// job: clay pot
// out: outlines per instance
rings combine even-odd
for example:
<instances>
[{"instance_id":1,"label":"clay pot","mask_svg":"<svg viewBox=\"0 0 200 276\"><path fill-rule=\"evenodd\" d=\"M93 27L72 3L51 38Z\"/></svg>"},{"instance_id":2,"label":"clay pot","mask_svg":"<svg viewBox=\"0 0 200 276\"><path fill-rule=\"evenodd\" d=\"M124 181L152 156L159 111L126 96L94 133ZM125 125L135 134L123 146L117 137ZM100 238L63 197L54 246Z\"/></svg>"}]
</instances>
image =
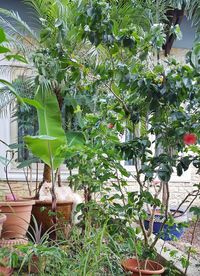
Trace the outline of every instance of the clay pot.
<instances>
[{"instance_id":1,"label":"clay pot","mask_svg":"<svg viewBox=\"0 0 200 276\"><path fill-rule=\"evenodd\" d=\"M29 226L31 215L32 206L36 203L32 200L27 201L22 200L20 201L12 201L0 202L1 209L2 213L6 214L7 219L3 225L2 234L2 238L4 239L8 239L21 238L25 237L27 231Z\"/></svg>"},{"instance_id":2,"label":"clay pot","mask_svg":"<svg viewBox=\"0 0 200 276\"><path fill-rule=\"evenodd\" d=\"M13 269L8 267L4 267L0 266L0 275L5 276L11 276L13 272Z\"/></svg>"},{"instance_id":3,"label":"clay pot","mask_svg":"<svg viewBox=\"0 0 200 276\"><path fill-rule=\"evenodd\" d=\"M6 219L6 215L0 213L0 238L1 236L1 235L3 224L4 223Z\"/></svg>"},{"instance_id":4,"label":"clay pot","mask_svg":"<svg viewBox=\"0 0 200 276\"><path fill-rule=\"evenodd\" d=\"M132 276L139 276L140 274L138 268L139 267L140 267L140 271L142 276L151 275L162 275L165 269L164 268L162 265L154 261L148 260L145 268L145 261L138 262L137 259L133 258L129 258L131 259L124 260L122 263L122 266L126 272L127 271L133 272Z\"/></svg>"},{"instance_id":5,"label":"clay pot","mask_svg":"<svg viewBox=\"0 0 200 276\"><path fill-rule=\"evenodd\" d=\"M53 230L53 225L51 213L52 207L52 202L50 201L46 201L36 200L32 210L32 214L35 218L38 224L38 225L42 225L42 236L46 231L52 232ZM58 227L63 227L68 223L71 221L71 215L73 206L73 202L65 201L57 201L57 209ZM31 225L34 229L34 224L32 220ZM30 231L31 233L31 228Z\"/></svg>"}]
</instances>

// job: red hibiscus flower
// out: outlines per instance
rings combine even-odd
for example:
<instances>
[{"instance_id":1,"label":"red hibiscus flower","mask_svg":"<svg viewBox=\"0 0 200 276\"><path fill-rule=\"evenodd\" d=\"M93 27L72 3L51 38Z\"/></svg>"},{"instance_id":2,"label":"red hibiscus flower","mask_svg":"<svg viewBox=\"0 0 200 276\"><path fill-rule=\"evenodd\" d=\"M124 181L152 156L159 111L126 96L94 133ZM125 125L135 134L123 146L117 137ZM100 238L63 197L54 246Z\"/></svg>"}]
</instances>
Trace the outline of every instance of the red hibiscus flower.
<instances>
[{"instance_id":1,"label":"red hibiscus flower","mask_svg":"<svg viewBox=\"0 0 200 276\"><path fill-rule=\"evenodd\" d=\"M185 145L189 145L196 144L197 140L197 138L196 134L192 133L186 133L185 135L184 133L183 140L183 141Z\"/></svg>"},{"instance_id":2,"label":"red hibiscus flower","mask_svg":"<svg viewBox=\"0 0 200 276\"><path fill-rule=\"evenodd\" d=\"M107 127L110 129L111 129L115 126L111 123L109 123Z\"/></svg>"}]
</instances>

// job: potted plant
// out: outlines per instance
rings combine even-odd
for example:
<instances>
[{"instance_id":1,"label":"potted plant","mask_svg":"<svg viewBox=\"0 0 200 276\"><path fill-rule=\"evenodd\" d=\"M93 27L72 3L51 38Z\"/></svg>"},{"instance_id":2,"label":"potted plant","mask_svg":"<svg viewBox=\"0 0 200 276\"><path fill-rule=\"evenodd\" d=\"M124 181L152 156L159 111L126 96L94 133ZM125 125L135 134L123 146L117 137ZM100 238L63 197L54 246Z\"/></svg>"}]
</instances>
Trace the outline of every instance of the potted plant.
<instances>
[{"instance_id":1,"label":"potted plant","mask_svg":"<svg viewBox=\"0 0 200 276\"><path fill-rule=\"evenodd\" d=\"M122 265L126 272L127 271L133 272L132 276L136 276L138 275L142 276L149 275L162 275L165 269L162 265L154 261L148 260L139 262L136 258L131 258L122 262Z\"/></svg>"},{"instance_id":2,"label":"potted plant","mask_svg":"<svg viewBox=\"0 0 200 276\"><path fill-rule=\"evenodd\" d=\"M36 201L28 199L24 200L16 195L13 190L8 176L8 168L14 157L14 153L13 151L9 149L6 153L6 158L4 158L5 174L6 178L6 182L8 186L10 193L5 195L5 199L4 201L0 201L1 208L1 212L6 215L7 219L6 219L2 229L2 238L5 239L17 239L24 238L28 229L31 217L31 213L32 207ZM3 144L5 144L9 147L10 146L5 143ZM10 155L10 160L9 158Z\"/></svg>"},{"instance_id":3,"label":"potted plant","mask_svg":"<svg viewBox=\"0 0 200 276\"><path fill-rule=\"evenodd\" d=\"M6 182L10 191L10 194L5 195L5 200L0 202L1 208L1 212L6 215L7 219L3 225L2 232L2 237L3 239L7 239L24 238L28 229L30 221L31 215L32 206L34 205L35 201L33 200L25 200L21 199L15 195L11 185L9 181L8 174L8 167L10 164L13 158L13 151L8 150L6 153L5 164L5 168ZM10 161L8 158L9 153L11 156Z\"/></svg>"},{"instance_id":4,"label":"potted plant","mask_svg":"<svg viewBox=\"0 0 200 276\"><path fill-rule=\"evenodd\" d=\"M36 204L34 205L32 214L36 219L38 223L42 223L42 233L46 232L52 225L52 221L56 223L58 217L58 222L62 220L66 223L71 221L71 215L73 206L73 202L66 199L66 200L59 201L56 197L55 188L57 180L57 173L60 165L64 163L66 152L70 149L77 151L80 145L84 143L83 134L70 132L65 133L62 127L61 116L56 96L51 91L47 91L40 87L35 97L35 103L34 105L37 109L39 125L39 136L29 136L23 137L27 146L35 156L36 156L51 168L51 177L52 179L50 192L52 196L52 200L36 200ZM76 146L75 150L72 146ZM48 216L50 212L52 216Z\"/></svg>"}]
</instances>

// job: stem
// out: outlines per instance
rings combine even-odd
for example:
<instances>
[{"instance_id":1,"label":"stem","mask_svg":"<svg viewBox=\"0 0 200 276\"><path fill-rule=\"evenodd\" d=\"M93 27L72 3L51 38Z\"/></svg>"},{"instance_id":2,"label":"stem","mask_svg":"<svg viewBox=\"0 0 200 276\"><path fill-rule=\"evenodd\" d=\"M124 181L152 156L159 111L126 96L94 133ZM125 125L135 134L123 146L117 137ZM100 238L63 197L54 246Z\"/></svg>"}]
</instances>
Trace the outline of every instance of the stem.
<instances>
[{"instance_id":1,"label":"stem","mask_svg":"<svg viewBox=\"0 0 200 276\"><path fill-rule=\"evenodd\" d=\"M27 185L29 193L29 196L31 196L31 191L28 179L28 169L27 167L27 172L26 174L24 167L23 170L25 178Z\"/></svg>"},{"instance_id":2,"label":"stem","mask_svg":"<svg viewBox=\"0 0 200 276\"><path fill-rule=\"evenodd\" d=\"M35 189L36 187L35 192L35 198L38 191L38 161L36 164L36 185Z\"/></svg>"},{"instance_id":3,"label":"stem","mask_svg":"<svg viewBox=\"0 0 200 276\"><path fill-rule=\"evenodd\" d=\"M12 195L14 201L16 201L16 199L11 187L8 176L8 167L9 165L12 161L14 157L14 152L12 151L7 151L6 152L6 160L8 156L8 153L10 152L11 154L11 159L6 163L5 168L6 181L10 191Z\"/></svg>"},{"instance_id":4,"label":"stem","mask_svg":"<svg viewBox=\"0 0 200 276\"><path fill-rule=\"evenodd\" d=\"M191 248L193 244L195 236L195 232L197 227L197 225L199 221L199 216L197 216L197 218L195 222L194 228L193 228L191 241L190 243L191 245L188 252L187 261L187 267L185 269L184 275L187 275L187 271L189 266L189 262L191 255Z\"/></svg>"},{"instance_id":5,"label":"stem","mask_svg":"<svg viewBox=\"0 0 200 276\"><path fill-rule=\"evenodd\" d=\"M139 223L142 230L142 231L144 238L145 245L148 245L148 239L144 224L144 222L139 216Z\"/></svg>"},{"instance_id":6,"label":"stem","mask_svg":"<svg viewBox=\"0 0 200 276\"><path fill-rule=\"evenodd\" d=\"M126 205L125 198L121 185L120 180L118 175L118 171L116 169L116 176L119 188L120 192L122 196L122 201L125 208Z\"/></svg>"},{"instance_id":7,"label":"stem","mask_svg":"<svg viewBox=\"0 0 200 276\"><path fill-rule=\"evenodd\" d=\"M61 183L61 171L59 167L58 169L58 174L57 172L58 182L58 186L61 187L62 186Z\"/></svg>"},{"instance_id":8,"label":"stem","mask_svg":"<svg viewBox=\"0 0 200 276\"><path fill-rule=\"evenodd\" d=\"M147 235L149 237L151 236L153 232L153 228L155 215L156 207L158 206L154 205L153 208L150 219L149 220L149 227ZM159 189L157 190L155 189L154 201L156 199L157 199L162 189L162 183L161 182Z\"/></svg>"},{"instance_id":9,"label":"stem","mask_svg":"<svg viewBox=\"0 0 200 276\"><path fill-rule=\"evenodd\" d=\"M53 214L53 218L52 218L54 225L54 239L56 240L57 237L56 230L57 217L56 210L57 204L56 199L55 188L55 184L54 171L53 160L51 150L49 143L48 144L49 155L50 157L51 171L52 187L51 191L52 197L52 212L56 214Z\"/></svg>"},{"instance_id":10,"label":"stem","mask_svg":"<svg viewBox=\"0 0 200 276\"><path fill-rule=\"evenodd\" d=\"M107 87L114 96L122 105L124 110L127 115L131 113L130 112L127 106L123 100L115 93L111 87L110 85L109 87L109 85L105 83L104 85Z\"/></svg>"},{"instance_id":11,"label":"stem","mask_svg":"<svg viewBox=\"0 0 200 276\"><path fill-rule=\"evenodd\" d=\"M164 183L165 186L166 184L166 194L167 192L166 199L167 199L166 203L165 214L165 218L161 226L158 234L155 238L152 244L151 243L150 249L153 249L155 246L160 237L160 235L164 227L164 226L168 219L168 215L169 203L169 185L168 183Z\"/></svg>"}]
</instances>

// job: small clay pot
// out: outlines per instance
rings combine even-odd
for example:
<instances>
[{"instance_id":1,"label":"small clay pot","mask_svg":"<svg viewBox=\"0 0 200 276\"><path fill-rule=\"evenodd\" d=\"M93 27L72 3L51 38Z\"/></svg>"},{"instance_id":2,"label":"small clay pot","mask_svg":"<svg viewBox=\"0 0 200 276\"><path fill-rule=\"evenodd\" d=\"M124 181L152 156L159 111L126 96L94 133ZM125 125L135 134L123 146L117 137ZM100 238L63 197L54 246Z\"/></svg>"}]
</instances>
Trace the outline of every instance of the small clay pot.
<instances>
[{"instance_id":1,"label":"small clay pot","mask_svg":"<svg viewBox=\"0 0 200 276\"><path fill-rule=\"evenodd\" d=\"M25 237L29 226L31 215L32 207L35 203L35 201L31 200L21 200L17 201L4 201L0 202L1 210L6 216L7 218L4 224L3 225L2 234L2 238L5 239L10 239L21 238Z\"/></svg>"},{"instance_id":2,"label":"small clay pot","mask_svg":"<svg viewBox=\"0 0 200 276\"><path fill-rule=\"evenodd\" d=\"M148 262L146 264L145 261L138 262L136 258L132 258L125 260L122 262L122 266L126 272L127 271L133 272L132 276L138 276L140 275L138 267L140 267L140 271L142 276L151 275L162 275L165 269L164 268L162 265L154 261L150 260L146 261Z\"/></svg>"}]
</instances>

